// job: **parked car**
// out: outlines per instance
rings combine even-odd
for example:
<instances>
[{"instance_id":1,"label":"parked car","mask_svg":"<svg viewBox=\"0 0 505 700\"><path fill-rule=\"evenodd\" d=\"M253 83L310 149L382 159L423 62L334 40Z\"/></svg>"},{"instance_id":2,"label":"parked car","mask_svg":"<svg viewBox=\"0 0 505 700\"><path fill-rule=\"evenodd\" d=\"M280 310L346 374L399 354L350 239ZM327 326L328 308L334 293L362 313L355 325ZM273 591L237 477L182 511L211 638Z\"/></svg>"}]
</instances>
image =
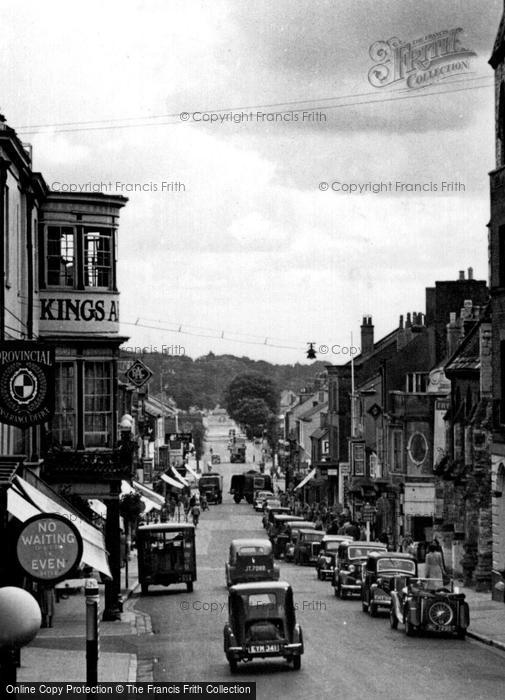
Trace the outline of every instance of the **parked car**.
<instances>
[{"instance_id":1,"label":"parked car","mask_svg":"<svg viewBox=\"0 0 505 700\"><path fill-rule=\"evenodd\" d=\"M369 554L363 568L363 579L361 595L363 612L368 612L372 617L376 616L379 608L390 608L391 602L390 592L392 579L396 576L410 576L414 577L418 575L417 563L413 555L406 553L385 551L376 551Z\"/></svg>"},{"instance_id":2,"label":"parked car","mask_svg":"<svg viewBox=\"0 0 505 700\"><path fill-rule=\"evenodd\" d=\"M268 533L270 527L273 522L273 516L276 514L282 514L286 515L291 513L291 509L285 506L269 505L267 504L265 508L262 520L263 524Z\"/></svg>"},{"instance_id":3,"label":"parked car","mask_svg":"<svg viewBox=\"0 0 505 700\"><path fill-rule=\"evenodd\" d=\"M288 540L286 533L286 527L289 522L298 521L302 521L304 517L283 513L273 514L273 519L267 532L273 546L274 557L279 558L284 552L285 545Z\"/></svg>"},{"instance_id":4,"label":"parked car","mask_svg":"<svg viewBox=\"0 0 505 700\"><path fill-rule=\"evenodd\" d=\"M350 541L340 545L338 549L336 563L332 578L332 583L335 595L343 599L349 594L361 595L362 582L362 567L369 553L373 551L387 551L387 545L377 542L355 541Z\"/></svg>"},{"instance_id":5,"label":"parked car","mask_svg":"<svg viewBox=\"0 0 505 700\"><path fill-rule=\"evenodd\" d=\"M280 553L279 556L284 556L285 561L293 561L295 544L298 538L299 529L306 529L315 530L316 526L313 521L301 520L297 521L288 522L283 533L278 539L278 549Z\"/></svg>"},{"instance_id":6,"label":"parked car","mask_svg":"<svg viewBox=\"0 0 505 700\"><path fill-rule=\"evenodd\" d=\"M470 623L469 607L464 594L459 592L453 581L446 585L442 579L425 579L400 576L392 579L390 618L391 628L396 629L399 623L404 625L404 629L407 636L411 636L424 631L453 634L462 639L466 636L466 631Z\"/></svg>"},{"instance_id":7,"label":"parked car","mask_svg":"<svg viewBox=\"0 0 505 700\"><path fill-rule=\"evenodd\" d=\"M293 558L294 563L298 565L314 564L317 560L322 540L325 534L323 530L309 529L304 528L298 530L298 535L297 535L294 547Z\"/></svg>"},{"instance_id":8,"label":"parked car","mask_svg":"<svg viewBox=\"0 0 505 700\"><path fill-rule=\"evenodd\" d=\"M230 588L228 601L229 619L224 628L224 649L231 671L235 673L239 661L249 661L259 658L270 658L281 657L292 663L295 670L299 670L301 666L301 656L304 651L302 629L296 621L292 587L285 581L238 584Z\"/></svg>"},{"instance_id":9,"label":"parked car","mask_svg":"<svg viewBox=\"0 0 505 700\"><path fill-rule=\"evenodd\" d=\"M138 569L142 595L148 594L149 585L162 585L166 586L176 583L185 583L188 592L193 591L193 582L197 579L195 541L195 529L193 525L180 523L160 523L138 526L136 534L136 542L138 554Z\"/></svg>"},{"instance_id":10,"label":"parked car","mask_svg":"<svg viewBox=\"0 0 505 700\"><path fill-rule=\"evenodd\" d=\"M273 498L274 496L273 492L264 490L260 490L255 493L253 504L256 511L263 511L263 505L264 501L268 498Z\"/></svg>"},{"instance_id":11,"label":"parked car","mask_svg":"<svg viewBox=\"0 0 505 700\"><path fill-rule=\"evenodd\" d=\"M229 559L225 565L226 583L228 587L236 583L267 580L279 580L279 568L274 565L272 545L270 541L266 538L262 539L236 539L231 542L229 553Z\"/></svg>"},{"instance_id":12,"label":"parked car","mask_svg":"<svg viewBox=\"0 0 505 700\"><path fill-rule=\"evenodd\" d=\"M339 545L344 542L353 542L353 537L346 535L325 535L322 539L317 559L315 564L318 580L324 580L332 576L335 566L336 557Z\"/></svg>"}]
</instances>

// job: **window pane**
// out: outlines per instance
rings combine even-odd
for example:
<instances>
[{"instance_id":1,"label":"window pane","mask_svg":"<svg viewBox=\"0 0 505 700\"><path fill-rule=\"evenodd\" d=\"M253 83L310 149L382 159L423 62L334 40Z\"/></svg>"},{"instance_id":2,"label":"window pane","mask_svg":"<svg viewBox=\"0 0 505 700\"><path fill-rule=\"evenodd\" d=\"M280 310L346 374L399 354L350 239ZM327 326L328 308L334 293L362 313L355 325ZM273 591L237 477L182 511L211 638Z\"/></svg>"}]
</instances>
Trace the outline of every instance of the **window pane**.
<instances>
[{"instance_id":1,"label":"window pane","mask_svg":"<svg viewBox=\"0 0 505 700\"><path fill-rule=\"evenodd\" d=\"M112 375L110 362L87 362L85 366L84 389L84 435L86 447L111 447L112 435Z\"/></svg>"},{"instance_id":2,"label":"window pane","mask_svg":"<svg viewBox=\"0 0 505 700\"><path fill-rule=\"evenodd\" d=\"M74 446L76 419L75 411L74 370L74 364L71 362L64 362L56 364L55 401L55 413L52 422L52 431L54 439L63 446L70 447Z\"/></svg>"},{"instance_id":3,"label":"window pane","mask_svg":"<svg viewBox=\"0 0 505 700\"><path fill-rule=\"evenodd\" d=\"M52 286L69 287L74 287L75 254L73 229L70 227L48 226L47 231L47 247L46 251L47 259L47 284Z\"/></svg>"},{"instance_id":4,"label":"window pane","mask_svg":"<svg viewBox=\"0 0 505 700\"><path fill-rule=\"evenodd\" d=\"M100 230L85 230L84 239L85 271L85 285L91 287L103 287L110 288L112 281L112 235L110 231L98 229Z\"/></svg>"}]
</instances>

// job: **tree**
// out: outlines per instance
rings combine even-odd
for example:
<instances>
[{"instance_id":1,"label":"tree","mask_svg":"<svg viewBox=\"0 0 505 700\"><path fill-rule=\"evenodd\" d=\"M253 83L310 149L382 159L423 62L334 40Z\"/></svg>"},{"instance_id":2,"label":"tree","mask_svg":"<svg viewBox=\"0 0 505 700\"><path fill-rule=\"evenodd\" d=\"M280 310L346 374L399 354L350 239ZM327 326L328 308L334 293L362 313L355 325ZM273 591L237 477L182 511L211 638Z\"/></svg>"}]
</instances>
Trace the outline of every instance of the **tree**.
<instances>
[{"instance_id":1,"label":"tree","mask_svg":"<svg viewBox=\"0 0 505 700\"><path fill-rule=\"evenodd\" d=\"M271 413L277 414L279 397L277 388L273 380L257 372L248 372L238 375L230 382L225 391L225 404L228 414L235 420L236 413L239 408L241 403L246 399L260 399L265 403Z\"/></svg>"},{"instance_id":2,"label":"tree","mask_svg":"<svg viewBox=\"0 0 505 700\"><path fill-rule=\"evenodd\" d=\"M253 398L245 398L239 404L235 412L234 418L245 430L248 437L257 437L262 435L268 424L272 415L266 403L263 399Z\"/></svg>"}]
</instances>

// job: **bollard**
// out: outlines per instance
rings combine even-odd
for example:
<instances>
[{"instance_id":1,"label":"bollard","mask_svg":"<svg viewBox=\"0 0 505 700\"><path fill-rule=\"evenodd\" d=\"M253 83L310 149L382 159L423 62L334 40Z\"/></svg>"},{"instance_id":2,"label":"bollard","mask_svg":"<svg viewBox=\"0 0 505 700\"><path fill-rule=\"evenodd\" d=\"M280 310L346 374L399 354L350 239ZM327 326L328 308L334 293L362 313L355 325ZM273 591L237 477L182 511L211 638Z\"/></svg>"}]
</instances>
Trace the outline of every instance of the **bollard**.
<instances>
[{"instance_id":1,"label":"bollard","mask_svg":"<svg viewBox=\"0 0 505 700\"><path fill-rule=\"evenodd\" d=\"M94 684L98 682L99 635L99 591L96 579L91 578L86 580L85 586L86 608L86 682L89 684Z\"/></svg>"}]
</instances>

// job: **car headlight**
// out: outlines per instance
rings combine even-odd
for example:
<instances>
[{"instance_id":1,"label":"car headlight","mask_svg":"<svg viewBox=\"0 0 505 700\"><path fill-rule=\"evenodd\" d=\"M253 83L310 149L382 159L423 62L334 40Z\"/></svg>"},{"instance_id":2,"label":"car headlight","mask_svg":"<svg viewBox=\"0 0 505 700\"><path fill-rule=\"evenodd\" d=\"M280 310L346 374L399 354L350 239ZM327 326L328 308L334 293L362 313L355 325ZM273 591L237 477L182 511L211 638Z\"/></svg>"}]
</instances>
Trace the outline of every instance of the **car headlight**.
<instances>
[{"instance_id":1,"label":"car headlight","mask_svg":"<svg viewBox=\"0 0 505 700\"><path fill-rule=\"evenodd\" d=\"M350 565L348 569L349 573L353 573L355 571L355 567L354 565Z\"/></svg>"}]
</instances>

